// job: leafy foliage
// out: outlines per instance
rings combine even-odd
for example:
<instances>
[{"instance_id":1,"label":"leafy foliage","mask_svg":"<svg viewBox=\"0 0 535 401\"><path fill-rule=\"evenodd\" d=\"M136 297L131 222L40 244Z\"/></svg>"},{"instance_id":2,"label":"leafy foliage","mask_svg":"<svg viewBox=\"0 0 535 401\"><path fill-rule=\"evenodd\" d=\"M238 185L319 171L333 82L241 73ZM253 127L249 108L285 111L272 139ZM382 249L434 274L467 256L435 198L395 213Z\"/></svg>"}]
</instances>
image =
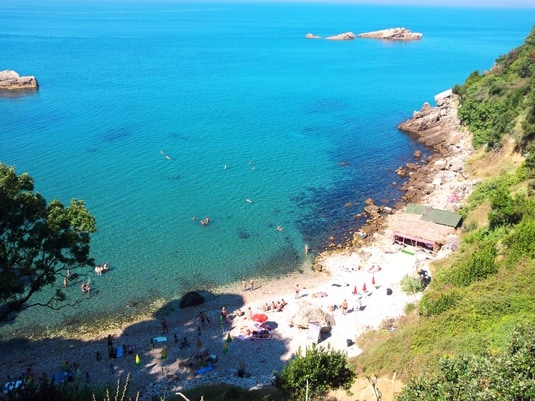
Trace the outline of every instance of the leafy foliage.
<instances>
[{"instance_id":1,"label":"leafy foliage","mask_svg":"<svg viewBox=\"0 0 535 401\"><path fill-rule=\"evenodd\" d=\"M425 287L423 283L422 284L422 279L413 276L407 275L402 278L401 282L401 286L402 290L408 294L414 294L423 291L424 287Z\"/></svg>"},{"instance_id":2,"label":"leafy foliage","mask_svg":"<svg viewBox=\"0 0 535 401\"><path fill-rule=\"evenodd\" d=\"M275 385L290 396L292 400L305 400L307 391L310 399L320 400L330 390L342 388L348 391L356 377L355 372L347 366L347 355L339 351L333 350L330 345L326 348L314 344L310 347L307 347L304 354L300 348L294 359L289 362L282 370L284 371L275 373Z\"/></svg>"},{"instance_id":3,"label":"leafy foliage","mask_svg":"<svg viewBox=\"0 0 535 401\"><path fill-rule=\"evenodd\" d=\"M57 200L53 200L48 204L40 194L34 191L33 179L26 173L18 175L13 168L0 163L0 267L0 320L5 320L13 314L29 307L39 305L57 309L65 306L66 297L61 287L57 288L46 302L29 303L30 299L45 288L53 286L58 275L67 276L67 270L93 264L89 254L90 234L96 230L94 217L86 210L84 202L75 199L66 207Z\"/></svg>"},{"instance_id":4,"label":"leafy foliage","mask_svg":"<svg viewBox=\"0 0 535 401\"><path fill-rule=\"evenodd\" d=\"M439 374L431 377L424 376L411 380L397 399L398 401L421 400L455 400L459 401L470 400L495 400L499 401L520 400L532 400L535 396L535 326L523 324L518 326L511 335L510 345L504 352L496 354L488 352L483 355L463 355L441 358L439 365Z\"/></svg>"},{"instance_id":5,"label":"leafy foliage","mask_svg":"<svg viewBox=\"0 0 535 401\"><path fill-rule=\"evenodd\" d=\"M535 26L522 45L497 59L495 65L492 70L484 74L473 72L462 86L456 85L453 91L461 96L461 101L458 115L461 121L468 126L473 135L473 145L478 148L485 145L492 149L499 146L504 135L510 134L518 122L523 129L523 133L518 140L519 146L524 147L529 143L535 134Z\"/></svg>"}]
</instances>

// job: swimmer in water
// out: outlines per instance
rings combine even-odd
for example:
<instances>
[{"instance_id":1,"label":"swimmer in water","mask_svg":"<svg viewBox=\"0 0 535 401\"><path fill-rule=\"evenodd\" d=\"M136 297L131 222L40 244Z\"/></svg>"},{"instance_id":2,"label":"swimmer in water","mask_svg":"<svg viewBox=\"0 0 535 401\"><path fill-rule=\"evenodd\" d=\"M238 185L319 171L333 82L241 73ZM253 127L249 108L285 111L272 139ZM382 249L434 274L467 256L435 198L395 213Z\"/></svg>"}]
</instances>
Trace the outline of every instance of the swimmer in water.
<instances>
[{"instance_id":1,"label":"swimmer in water","mask_svg":"<svg viewBox=\"0 0 535 401\"><path fill-rule=\"evenodd\" d=\"M254 202L250 199L248 198L247 197L246 202L251 203L252 203Z\"/></svg>"}]
</instances>

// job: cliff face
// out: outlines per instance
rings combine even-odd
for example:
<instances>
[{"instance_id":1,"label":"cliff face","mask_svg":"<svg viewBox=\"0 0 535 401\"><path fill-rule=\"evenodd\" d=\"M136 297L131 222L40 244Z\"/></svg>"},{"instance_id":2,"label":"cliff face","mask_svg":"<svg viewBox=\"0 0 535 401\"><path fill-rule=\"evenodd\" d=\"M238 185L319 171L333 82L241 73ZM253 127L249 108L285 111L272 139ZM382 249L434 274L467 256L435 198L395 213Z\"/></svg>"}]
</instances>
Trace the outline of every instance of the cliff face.
<instances>
[{"instance_id":1,"label":"cliff face","mask_svg":"<svg viewBox=\"0 0 535 401\"><path fill-rule=\"evenodd\" d=\"M420 40L424 34L420 33L414 33L407 29L402 27L398 28L393 28L376 31L358 34L357 36L361 38L368 38L388 40L399 40L403 41L414 40Z\"/></svg>"},{"instance_id":2,"label":"cliff face","mask_svg":"<svg viewBox=\"0 0 535 401\"><path fill-rule=\"evenodd\" d=\"M0 71L0 90L16 90L27 89L34 90L38 88L38 82L34 76L20 76L17 72L10 70Z\"/></svg>"}]
</instances>

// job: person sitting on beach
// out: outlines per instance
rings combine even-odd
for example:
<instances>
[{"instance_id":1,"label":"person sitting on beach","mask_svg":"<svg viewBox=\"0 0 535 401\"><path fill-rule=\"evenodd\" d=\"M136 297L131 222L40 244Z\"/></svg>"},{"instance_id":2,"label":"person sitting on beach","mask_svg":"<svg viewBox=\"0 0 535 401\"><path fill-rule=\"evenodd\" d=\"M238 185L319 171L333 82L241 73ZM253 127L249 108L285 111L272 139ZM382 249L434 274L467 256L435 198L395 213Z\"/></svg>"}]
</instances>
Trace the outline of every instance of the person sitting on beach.
<instances>
[{"instance_id":1,"label":"person sitting on beach","mask_svg":"<svg viewBox=\"0 0 535 401\"><path fill-rule=\"evenodd\" d=\"M84 294L88 292L89 290L89 286L84 282L82 282L81 286L81 290Z\"/></svg>"},{"instance_id":2,"label":"person sitting on beach","mask_svg":"<svg viewBox=\"0 0 535 401\"><path fill-rule=\"evenodd\" d=\"M228 322L228 313L226 307L222 307L220 314L221 316L221 320L224 322Z\"/></svg>"},{"instance_id":3,"label":"person sitting on beach","mask_svg":"<svg viewBox=\"0 0 535 401\"><path fill-rule=\"evenodd\" d=\"M101 272L103 271L107 271L109 270L109 266L108 262L105 262L102 266Z\"/></svg>"},{"instance_id":4,"label":"person sitting on beach","mask_svg":"<svg viewBox=\"0 0 535 401\"><path fill-rule=\"evenodd\" d=\"M269 307L268 303L264 303L266 304L262 307L263 311L267 311L266 312L270 310L270 305Z\"/></svg>"},{"instance_id":5,"label":"person sitting on beach","mask_svg":"<svg viewBox=\"0 0 535 401\"><path fill-rule=\"evenodd\" d=\"M180 345L180 349L183 349L187 347L190 347L190 345L186 337L183 337L183 339Z\"/></svg>"},{"instance_id":6,"label":"person sitting on beach","mask_svg":"<svg viewBox=\"0 0 535 401\"><path fill-rule=\"evenodd\" d=\"M100 265L96 265L95 267L95 271L97 275L98 276L102 275L102 267Z\"/></svg>"},{"instance_id":7,"label":"person sitting on beach","mask_svg":"<svg viewBox=\"0 0 535 401\"><path fill-rule=\"evenodd\" d=\"M278 309L277 304L273 301L272 301L270 309L273 311L276 311Z\"/></svg>"}]
</instances>

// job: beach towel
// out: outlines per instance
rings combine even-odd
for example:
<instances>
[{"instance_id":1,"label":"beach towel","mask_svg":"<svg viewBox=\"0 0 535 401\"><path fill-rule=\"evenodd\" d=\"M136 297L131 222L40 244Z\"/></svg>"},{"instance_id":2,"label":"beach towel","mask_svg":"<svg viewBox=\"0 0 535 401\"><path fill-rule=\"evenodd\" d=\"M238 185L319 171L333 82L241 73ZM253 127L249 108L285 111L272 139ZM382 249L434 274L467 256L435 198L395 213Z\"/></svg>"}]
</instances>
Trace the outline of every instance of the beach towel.
<instances>
[{"instance_id":1,"label":"beach towel","mask_svg":"<svg viewBox=\"0 0 535 401\"><path fill-rule=\"evenodd\" d=\"M200 375L212 371L214 368L212 364L210 363L205 367L201 368L196 371L196 373Z\"/></svg>"}]
</instances>

